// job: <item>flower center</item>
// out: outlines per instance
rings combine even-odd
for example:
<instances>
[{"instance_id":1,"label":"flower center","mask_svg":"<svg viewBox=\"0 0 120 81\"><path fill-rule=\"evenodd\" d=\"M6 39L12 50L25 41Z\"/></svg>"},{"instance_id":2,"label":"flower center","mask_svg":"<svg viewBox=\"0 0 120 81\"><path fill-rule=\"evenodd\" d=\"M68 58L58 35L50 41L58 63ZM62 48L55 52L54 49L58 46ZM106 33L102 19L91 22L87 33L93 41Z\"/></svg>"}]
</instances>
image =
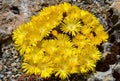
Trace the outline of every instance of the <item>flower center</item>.
<instances>
[{"instance_id":1,"label":"flower center","mask_svg":"<svg viewBox=\"0 0 120 81\"><path fill-rule=\"evenodd\" d=\"M68 26L69 30L75 30L75 25L73 24L69 24Z\"/></svg>"}]
</instances>

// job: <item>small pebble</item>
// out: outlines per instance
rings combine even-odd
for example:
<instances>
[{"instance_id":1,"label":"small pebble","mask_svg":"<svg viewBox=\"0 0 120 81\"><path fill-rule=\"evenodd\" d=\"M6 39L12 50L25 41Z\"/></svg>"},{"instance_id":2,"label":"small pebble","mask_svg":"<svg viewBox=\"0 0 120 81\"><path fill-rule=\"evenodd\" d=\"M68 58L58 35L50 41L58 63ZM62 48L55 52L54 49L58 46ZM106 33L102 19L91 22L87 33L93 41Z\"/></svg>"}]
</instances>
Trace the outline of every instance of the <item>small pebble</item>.
<instances>
[{"instance_id":1,"label":"small pebble","mask_svg":"<svg viewBox=\"0 0 120 81\"><path fill-rule=\"evenodd\" d=\"M9 75L13 73L11 71L7 71L9 72L7 72L5 73Z\"/></svg>"},{"instance_id":2,"label":"small pebble","mask_svg":"<svg viewBox=\"0 0 120 81\"><path fill-rule=\"evenodd\" d=\"M0 71L1 71L3 66L0 64Z\"/></svg>"},{"instance_id":3,"label":"small pebble","mask_svg":"<svg viewBox=\"0 0 120 81\"><path fill-rule=\"evenodd\" d=\"M3 78L5 76L2 74L0 74L0 78Z\"/></svg>"},{"instance_id":4,"label":"small pebble","mask_svg":"<svg viewBox=\"0 0 120 81\"><path fill-rule=\"evenodd\" d=\"M14 68L12 70L13 72L17 72L18 69Z\"/></svg>"},{"instance_id":5,"label":"small pebble","mask_svg":"<svg viewBox=\"0 0 120 81\"><path fill-rule=\"evenodd\" d=\"M18 58L18 56L14 56L14 59Z\"/></svg>"},{"instance_id":6,"label":"small pebble","mask_svg":"<svg viewBox=\"0 0 120 81\"><path fill-rule=\"evenodd\" d=\"M0 59L0 71L2 70L3 64L2 66L2 61Z\"/></svg>"},{"instance_id":7,"label":"small pebble","mask_svg":"<svg viewBox=\"0 0 120 81\"><path fill-rule=\"evenodd\" d=\"M10 65L13 67L17 66L17 65L15 62Z\"/></svg>"}]
</instances>

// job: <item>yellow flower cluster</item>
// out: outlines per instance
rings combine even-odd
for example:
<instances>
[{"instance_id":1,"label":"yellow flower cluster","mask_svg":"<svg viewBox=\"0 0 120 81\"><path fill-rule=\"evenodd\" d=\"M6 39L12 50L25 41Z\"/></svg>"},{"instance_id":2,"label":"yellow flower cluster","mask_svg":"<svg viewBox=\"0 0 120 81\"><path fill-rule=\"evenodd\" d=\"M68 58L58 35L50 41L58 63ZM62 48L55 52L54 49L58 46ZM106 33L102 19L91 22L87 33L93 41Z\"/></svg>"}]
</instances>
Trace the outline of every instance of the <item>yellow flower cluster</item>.
<instances>
[{"instance_id":1,"label":"yellow flower cluster","mask_svg":"<svg viewBox=\"0 0 120 81\"><path fill-rule=\"evenodd\" d=\"M43 8L37 16L33 16L30 21L24 24L20 25L18 29L16 29L13 33L13 38L15 45L17 49L23 57L23 61L22 65L23 71L24 72L29 75L34 74L34 75L38 75L44 78L49 77L52 75L50 74L55 74L56 78L58 76L62 79L69 78L70 74L77 73L85 73L89 71L93 71L97 61L101 59L101 54L97 47L97 45L99 45L103 42L107 41L108 36L103 27L95 16L91 13L87 11L83 10L78 7L65 2L65 3L53 6L51 6Z\"/></svg>"}]
</instances>

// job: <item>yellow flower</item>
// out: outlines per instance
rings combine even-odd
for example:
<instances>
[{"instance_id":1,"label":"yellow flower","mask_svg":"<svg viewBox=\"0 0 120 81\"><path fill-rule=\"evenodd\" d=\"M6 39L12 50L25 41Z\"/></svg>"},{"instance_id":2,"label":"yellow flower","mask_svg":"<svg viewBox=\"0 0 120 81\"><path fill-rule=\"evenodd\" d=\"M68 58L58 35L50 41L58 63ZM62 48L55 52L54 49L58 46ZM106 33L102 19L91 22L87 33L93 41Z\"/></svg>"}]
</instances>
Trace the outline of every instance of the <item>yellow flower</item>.
<instances>
[{"instance_id":1,"label":"yellow flower","mask_svg":"<svg viewBox=\"0 0 120 81\"><path fill-rule=\"evenodd\" d=\"M68 70L65 69L62 69L58 70L58 72L54 75L57 76L58 76L62 79L68 78L68 77L70 73L66 71ZM67 67L65 66L64 66L65 68Z\"/></svg>"},{"instance_id":2,"label":"yellow flower","mask_svg":"<svg viewBox=\"0 0 120 81\"><path fill-rule=\"evenodd\" d=\"M80 50L77 50L77 52L81 52L83 48L91 42L92 41L88 40L86 36L79 34L77 35L73 38L73 42L75 46L78 46L76 47Z\"/></svg>"},{"instance_id":3,"label":"yellow flower","mask_svg":"<svg viewBox=\"0 0 120 81\"><path fill-rule=\"evenodd\" d=\"M58 34L56 37L58 41L57 40L57 44L60 48L61 47L67 48L68 47L69 48L70 46L71 48L73 44L74 43L70 42L70 39L68 35L62 34Z\"/></svg>"},{"instance_id":4,"label":"yellow flower","mask_svg":"<svg viewBox=\"0 0 120 81\"><path fill-rule=\"evenodd\" d=\"M20 54L23 55L25 53L29 53L33 48L34 47L36 46L38 40L39 40L41 39L37 37L39 37L39 33L34 31L36 31L36 29L32 26L35 26L31 23L33 22L29 22L26 24L22 24L24 25L19 26L19 28L14 31L13 34L13 39L15 42L15 46L16 46L19 51L20 49ZM28 39L25 39L26 38Z\"/></svg>"},{"instance_id":5,"label":"yellow flower","mask_svg":"<svg viewBox=\"0 0 120 81\"><path fill-rule=\"evenodd\" d=\"M47 55L53 55L53 57L56 53L58 49L57 42L56 40L43 40L42 47L45 51Z\"/></svg>"},{"instance_id":6,"label":"yellow flower","mask_svg":"<svg viewBox=\"0 0 120 81\"><path fill-rule=\"evenodd\" d=\"M33 49L34 50L28 53L25 53L23 56L24 59L23 60L24 62L32 60L34 64L35 63L39 63L39 62L41 58L42 57L46 54L44 54L44 49L41 49L36 47Z\"/></svg>"},{"instance_id":7,"label":"yellow flower","mask_svg":"<svg viewBox=\"0 0 120 81\"><path fill-rule=\"evenodd\" d=\"M68 64L68 62L66 58L63 57L65 56L60 56L60 57L55 59L55 72L56 72L55 76L58 76L62 79L68 78L70 75L70 70Z\"/></svg>"},{"instance_id":8,"label":"yellow flower","mask_svg":"<svg viewBox=\"0 0 120 81\"><path fill-rule=\"evenodd\" d=\"M78 33L79 33L81 26L79 21L73 18L67 17L63 20L63 22L61 26L61 30L64 32L69 34L70 35L74 36Z\"/></svg>"},{"instance_id":9,"label":"yellow flower","mask_svg":"<svg viewBox=\"0 0 120 81\"><path fill-rule=\"evenodd\" d=\"M31 22L33 23L35 28L37 28L37 31L35 32L39 32L41 37L44 37L49 35L51 33L49 32L53 30L52 29L59 25L63 17L61 13L62 13L62 12L61 8L56 6L57 7L53 6L49 6L51 7L47 7L43 8L43 10L37 15L39 16L34 16L31 18Z\"/></svg>"},{"instance_id":10,"label":"yellow flower","mask_svg":"<svg viewBox=\"0 0 120 81\"><path fill-rule=\"evenodd\" d=\"M85 73L91 71L93 71L95 67L96 63L95 65L94 61L87 59L82 59L81 61L85 64L81 64L79 68L80 72L81 73Z\"/></svg>"},{"instance_id":11,"label":"yellow flower","mask_svg":"<svg viewBox=\"0 0 120 81\"><path fill-rule=\"evenodd\" d=\"M82 30L81 28L81 33L83 33L85 35L90 34L92 32L92 28L85 26L83 26Z\"/></svg>"},{"instance_id":12,"label":"yellow flower","mask_svg":"<svg viewBox=\"0 0 120 81\"><path fill-rule=\"evenodd\" d=\"M81 18L84 24L86 25L90 23L95 20L96 20L96 17L93 21L94 15L87 11L83 10L81 10ZM86 18L87 18L87 19L86 20Z\"/></svg>"},{"instance_id":13,"label":"yellow flower","mask_svg":"<svg viewBox=\"0 0 120 81\"><path fill-rule=\"evenodd\" d=\"M65 13L68 15L64 18L64 19L61 25L61 30L64 32L69 34L70 35L74 36L79 33L81 27L82 27L79 20L80 20L80 17L79 12L81 11L77 10L75 12L72 10L70 10L74 12ZM77 11L78 11L78 12L77 13Z\"/></svg>"},{"instance_id":14,"label":"yellow flower","mask_svg":"<svg viewBox=\"0 0 120 81\"><path fill-rule=\"evenodd\" d=\"M68 61L68 66L70 70L70 72L71 74L76 73L80 73L78 71L78 67L79 63L78 54L75 53L75 50L71 50L74 52L67 58L69 58Z\"/></svg>"},{"instance_id":15,"label":"yellow flower","mask_svg":"<svg viewBox=\"0 0 120 81\"><path fill-rule=\"evenodd\" d=\"M30 63L22 63L23 72L26 72L26 74L31 75L32 74L39 75L41 72L39 68L39 67L34 64Z\"/></svg>"},{"instance_id":16,"label":"yellow flower","mask_svg":"<svg viewBox=\"0 0 120 81\"><path fill-rule=\"evenodd\" d=\"M79 62L77 67L78 67L79 72L84 73L85 73L89 71L93 71L96 65L96 63L99 59L100 61L101 55L101 54L96 47L96 46L90 44L86 44L84 47L84 49L83 47L81 51L77 51L75 52L78 53L78 62ZM75 48L78 49L79 50L79 48Z\"/></svg>"},{"instance_id":17,"label":"yellow flower","mask_svg":"<svg viewBox=\"0 0 120 81\"><path fill-rule=\"evenodd\" d=\"M32 57L30 57L27 55L23 57L26 58L26 57L29 58L28 57L32 59L26 59L25 59L23 64L22 63L23 72L27 72L25 73L31 75L32 74L39 75L44 78L49 77L50 77L53 71L53 64L51 60L51 58L43 56L38 53L39 54L35 54L31 56L31 53L30 56Z\"/></svg>"},{"instance_id":18,"label":"yellow flower","mask_svg":"<svg viewBox=\"0 0 120 81\"><path fill-rule=\"evenodd\" d=\"M62 4L57 5L61 8L62 8L63 12L69 12L70 8L71 10L72 5L68 3L65 2Z\"/></svg>"}]
</instances>

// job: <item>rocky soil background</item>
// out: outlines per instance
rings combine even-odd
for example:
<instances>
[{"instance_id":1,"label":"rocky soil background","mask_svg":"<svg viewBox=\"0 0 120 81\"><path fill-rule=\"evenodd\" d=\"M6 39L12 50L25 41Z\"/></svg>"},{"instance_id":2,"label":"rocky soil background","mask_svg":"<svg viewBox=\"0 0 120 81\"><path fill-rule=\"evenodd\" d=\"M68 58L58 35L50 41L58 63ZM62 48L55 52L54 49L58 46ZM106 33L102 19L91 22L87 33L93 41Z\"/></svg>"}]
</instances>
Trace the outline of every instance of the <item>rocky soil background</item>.
<instances>
[{"instance_id":1,"label":"rocky soil background","mask_svg":"<svg viewBox=\"0 0 120 81\"><path fill-rule=\"evenodd\" d=\"M61 3L65 1L78 6L81 7L81 8L89 11L96 15L96 16L103 24L105 28L106 32L108 32L109 36L109 39L107 43L101 44L101 46L99 46L100 51L102 52L102 56L103 56L102 60L97 63L96 70L95 72L86 74L84 75L77 75L75 74L71 75L70 79L64 81L120 81L120 0L0 0L0 81L62 81L58 78L56 78L53 76L49 78L45 79L43 79L37 76L32 75L30 76L26 76L23 72L22 74L21 67L22 57L20 57L14 46L12 39L12 31L16 29L19 25L28 21L29 21L31 16L33 15L37 15L37 14L42 8L47 6L54 5Z\"/></svg>"}]
</instances>

